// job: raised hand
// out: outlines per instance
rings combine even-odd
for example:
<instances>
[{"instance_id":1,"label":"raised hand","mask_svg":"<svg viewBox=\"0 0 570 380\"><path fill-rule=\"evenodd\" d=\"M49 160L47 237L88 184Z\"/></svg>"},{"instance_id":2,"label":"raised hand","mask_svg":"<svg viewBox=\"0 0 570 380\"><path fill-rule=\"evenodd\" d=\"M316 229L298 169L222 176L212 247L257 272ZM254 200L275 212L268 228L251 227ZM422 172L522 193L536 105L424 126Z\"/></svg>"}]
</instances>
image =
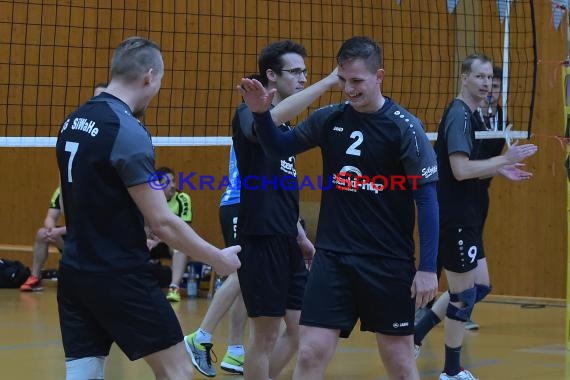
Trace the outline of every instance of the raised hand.
<instances>
[{"instance_id":1,"label":"raised hand","mask_svg":"<svg viewBox=\"0 0 570 380\"><path fill-rule=\"evenodd\" d=\"M254 79L242 78L240 83L237 87L249 109L255 113L262 113L266 111L270 108L276 89L268 90L258 81Z\"/></svg>"}]
</instances>

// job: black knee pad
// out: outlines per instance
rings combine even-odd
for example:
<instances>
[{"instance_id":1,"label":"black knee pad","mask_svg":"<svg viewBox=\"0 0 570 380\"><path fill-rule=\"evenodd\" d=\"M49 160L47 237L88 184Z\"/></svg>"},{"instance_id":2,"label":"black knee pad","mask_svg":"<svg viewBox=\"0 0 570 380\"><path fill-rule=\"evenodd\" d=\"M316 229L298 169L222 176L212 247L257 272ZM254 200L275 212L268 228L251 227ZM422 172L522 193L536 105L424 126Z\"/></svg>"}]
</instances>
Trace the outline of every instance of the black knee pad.
<instances>
[{"instance_id":1,"label":"black knee pad","mask_svg":"<svg viewBox=\"0 0 570 380\"><path fill-rule=\"evenodd\" d=\"M476 296L475 303L479 302L483 299L491 292L493 286L489 286L480 284L475 284L476 292Z\"/></svg>"},{"instance_id":2,"label":"black knee pad","mask_svg":"<svg viewBox=\"0 0 570 380\"><path fill-rule=\"evenodd\" d=\"M474 306L477 294L477 289L475 287L464 290L463 292L455 294L456 293L449 293L450 297L450 302L447 308L446 315L448 318L462 322L465 322L469 320ZM459 302L463 303L463 307L459 307L454 306L451 302Z\"/></svg>"}]
</instances>

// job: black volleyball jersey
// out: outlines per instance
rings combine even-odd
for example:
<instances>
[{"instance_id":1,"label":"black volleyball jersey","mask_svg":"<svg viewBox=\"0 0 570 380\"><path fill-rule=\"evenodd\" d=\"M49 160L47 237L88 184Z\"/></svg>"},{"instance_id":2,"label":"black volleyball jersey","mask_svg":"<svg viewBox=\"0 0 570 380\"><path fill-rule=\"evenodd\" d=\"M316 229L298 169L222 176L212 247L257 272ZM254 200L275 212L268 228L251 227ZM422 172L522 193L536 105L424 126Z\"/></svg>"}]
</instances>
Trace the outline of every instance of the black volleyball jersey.
<instances>
[{"instance_id":1,"label":"black volleyball jersey","mask_svg":"<svg viewBox=\"0 0 570 380\"><path fill-rule=\"evenodd\" d=\"M136 270L146 266L149 258L143 216L129 194L126 188L146 182L154 171L154 153L149 133L139 121L133 116L129 107L119 99L107 93L103 93L81 106L66 119L60 130L56 146L67 231L61 263L78 270L90 272Z\"/></svg>"},{"instance_id":2,"label":"black volleyball jersey","mask_svg":"<svg viewBox=\"0 0 570 380\"><path fill-rule=\"evenodd\" d=\"M349 103L327 106L314 112L294 130L297 139L308 147L320 146L322 154L324 179L316 244L319 248L339 253L373 255L413 261L414 248L413 233L415 222L415 207L412 190L421 184L437 181L438 177L435 154L419 120L401 106L386 98L385 104L376 113L358 113Z\"/></svg>"},{"instance_id":3,"label":"black volleyball jersey","mask_svg":"<svg viewBox=\"0 0 570 380\"><path fill-rule=\"evenodd\" d=\"M261 145L257 141L253 128L253 115L243 102L237 109L232 122L233 132L233 144L236 156L241 185L240 192L240 207L237 230L238 236L247 235L283 235L296 236L299 211L299 195L296 169L295 164L295 155L285 159L272 159L266 156ZM278 127L284 131L291 130L288 125L284 124Z\"/></svg>"},{"instance_id":4,"label":"black volleyball jersey","mask_svg":"<svg viewBox=\"0 0 570 380\"><path fill-rule=\"evenodd\" d=\"M438 129L438 136L435 146L438 162L440 177L438 184L438 200L440 207L440 228L449 228L482 226L487 214L488 204L488 193L489 179L474 178L458 181L452 173L449 156L454 153L465 153L472 160L478 160L490 158L498 149L495 142L475 139L475 132L486 129L477 113L470 110L469 106L459 99L454 99L444 113Z\"/></svg>"}]
</instances>

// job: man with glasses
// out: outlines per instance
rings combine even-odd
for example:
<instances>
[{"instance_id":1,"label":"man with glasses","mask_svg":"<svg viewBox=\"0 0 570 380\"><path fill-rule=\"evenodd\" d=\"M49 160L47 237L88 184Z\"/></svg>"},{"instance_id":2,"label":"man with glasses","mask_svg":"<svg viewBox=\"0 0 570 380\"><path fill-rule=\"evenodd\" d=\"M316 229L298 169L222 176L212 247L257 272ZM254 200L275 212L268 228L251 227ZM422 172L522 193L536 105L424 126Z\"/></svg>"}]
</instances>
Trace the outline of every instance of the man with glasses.
<instances>
[{"instance_id":1,"label":"man with glasses","mask_svg":"<svg viewBox=\"0 0 570 380\"><path fill-rule=\"evenodd\" d=\"M312 256L314 249L299 225L299 198L294 155L282 160L268 159L257 140L252 114L245 104L240 104L237 109L232 122L234 136L233 141L239 173L242 179L237 231L238 240L243 250L240 258L243 270L238 271L239 282L247 312L251 322L248 348L244 368L244 379L262 379L275 378L297 350L298 340L299 319L307 274L303 255ZM273 105L302 90L307 80L304 59L306 52L304 46L289 40L271 43L261 51L258 61L261 82L268 88L276 90ZM204 341L203 334L192 334L185 339L192 349L195 367L206 376L215 375L210 360L211 345ZM278 127L283 131L291 129L287 122ZM279 335L280 327L284 319L286 328ZM286 177L287 188L281 184Z\"/></svg>"},{"instance_id":2,"label":"man with glasses","mask_svg":"<svg viewBox=\"0 0 570 380\"><path fill-rule=\"evenodd\" d=\"M291 69L282 69L282 71L288 72L293 75L297 77L302 77L302 76L306 78L308 75L308 71L305 67L305 69L298 68L295 68Z\"/></svg>"},{"instance_id":3,"label":"man with glasses","mask_svg":"<svg viewBox=\"0 0 570 380\"><path fill-rule=\"evenodd\" d=\"M268 114L273 93L254 81L244 78L238 88L253 113L259 141L270 158L286 157L320 146L323 159L323 178L331 178L336 185L322 193L316 242L317 250L306 286L301 317L299 352L293 380L324 379L327 366L332 359L340 337L347 338L360 319L360 330L374 333L381 358L390 379L420 380L413 354L413 318L415 308L426 304L437 292L436 265L438 212L436 193L437 170L435 153L424 132L421 122L407 110L382 94L381 87L385 77L380 46L368 37L353 37L343 43L337 54L337 78L324 80L282 102ZM319 84L340 85L348 101L323 107L312 113L291 132L278 133L274 121L295 116L302 107L292 114L293 108L309 104L306 93ZM417 272L415 267L413 233L417 208L420 243L420 261ZM375 182L374 178L403 178L407 176L408 181L399 182L400 186L386 186L386 180ZM350 173L359 173L347 186L344 181Z\"/></svg>"}]
</instances>

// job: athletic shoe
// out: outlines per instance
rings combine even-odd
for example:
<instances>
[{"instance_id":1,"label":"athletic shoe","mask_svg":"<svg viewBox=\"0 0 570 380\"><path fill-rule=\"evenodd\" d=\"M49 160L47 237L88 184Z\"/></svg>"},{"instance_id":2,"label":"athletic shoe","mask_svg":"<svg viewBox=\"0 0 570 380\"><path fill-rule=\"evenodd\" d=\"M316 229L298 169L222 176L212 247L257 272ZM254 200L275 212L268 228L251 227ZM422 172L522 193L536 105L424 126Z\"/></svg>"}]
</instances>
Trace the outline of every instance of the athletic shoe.
<instances>
[{"instance_id":1,"label":"athletic shoe","mask_svg":"<svg viewBox=\"0 0 570 380\"><path fill-rule=\"evenodd\" d=\"M42 291L43 289L42 285L41 284L41 279L35 276L31 275L30 275L24 283L20 286L20 290L26 292L38 291Z\"/></svg>"},{"instance_id":2,"label":"athletic shoe","mask_svg":"<svg viewBox=\"0 0 570 380\"><path fill-rule=\"evenodd\" d=\"M180 302L181 298L180 291L179 287L170 286L166 297L168 301L175 302Z\"/></svg>"},{"instance_id":3,"label":"athletic shoe","mask_svg":"<svg viewBox=\"0 0 570 380\"><path fill-rule=\"evenodd\" d=\"M421 350L421 346L419 345L414 344L414 358L416 359L420 356Z\"/></svg>"},{"instance_id":4,"label":"athletic shoe","mask_svg":"<svg viewBox=\"0 0 570 380\"><path fill-rule=\"evenodd\" d=\"M439 380L477 380L470 372L464 369L462 369L459 373L453 376L447 375L446 373L442 373L439 378Z\"/></svg>"},{"instance_id":5,"label":"athletic shoe","mask_svg":"<svg viewBox=\"0 0 570 380\"><path fill-rule=\"evenodd\" d=\"M185 336L184 340L186 349L188 353L191 357L193 365L199 372L208 377L216 377L216 371L212 364L212 359L211 354L213 353L212 349L213 345L212 343L197 343L195 340L196 332L192 333L192 334Z\"/></svg>"},{"instance_id":6,"label":"athletic shoe","mask_svg":"<svg viewBox=\"0 0 570 380\"><path fill-rule=\"evenodd\" d=\"M478 330L479 329L479 325L475 322L470 319L468 321L464 323L465 330L470 330L470 331L474 330Z\"/></svg>"},{"instance_id":7,"label":"athletic shoe","mask_svg":"<svg viewBox=\"0 0 570 380\"><path fill-rule=\"evenodd\" d=\"M227 372L234 374L243 375L243 368L245 357L245 355L232 356L227 351L221 363L221 368Z\"/></svg>"}]
</instances>

